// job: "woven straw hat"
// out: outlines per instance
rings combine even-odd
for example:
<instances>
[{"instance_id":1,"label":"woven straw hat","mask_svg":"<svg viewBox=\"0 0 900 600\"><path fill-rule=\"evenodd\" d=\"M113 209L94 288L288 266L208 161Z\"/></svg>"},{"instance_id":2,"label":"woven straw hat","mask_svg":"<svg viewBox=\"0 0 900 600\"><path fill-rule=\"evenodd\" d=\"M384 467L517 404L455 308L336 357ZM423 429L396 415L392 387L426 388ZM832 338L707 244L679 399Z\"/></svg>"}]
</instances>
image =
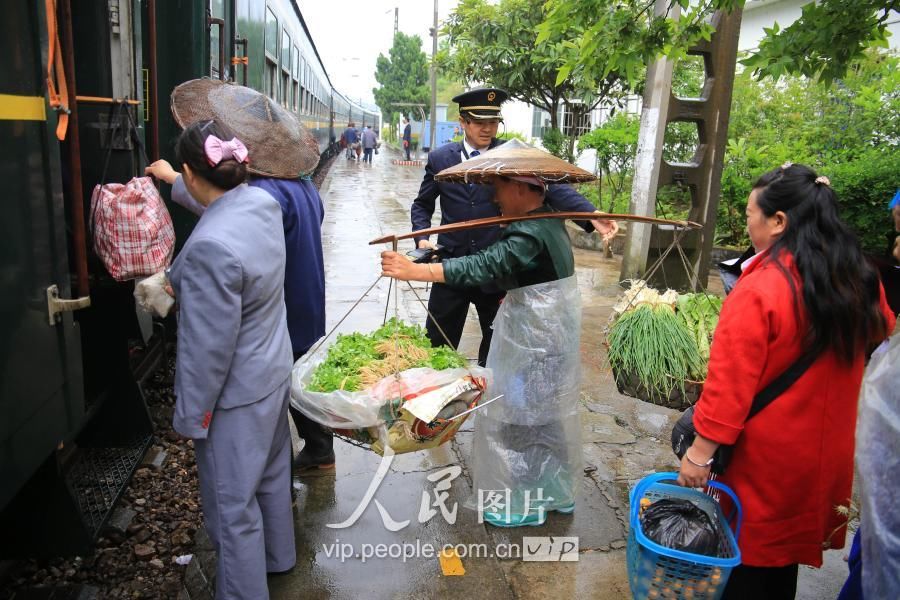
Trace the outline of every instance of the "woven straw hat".
<instances>
[{"instance_id":1,"label":"woven straw hat","mask_svg":"<svg viewBox=\"0 0 900 600\"><path fill-rule=\"evenodd\" d=\"M183 129L194 122L215 119L227 125L248 148L250 161L247 171L257 175L288 179L292 179L311 173L319 162L318 144L315 138L293 115L266 96L250 88L211 79L193 79L178 85L171 94L171 110L176 121Z\"/></svg>"},{"instance_id":2,"label":"woven straw hat","mask_svg":"<svg viewBox=\"0 0 900 600\"><path fill-rule=\"evenodd\" d=\"M483 153L479 156L443 170L436 175L435 179L439 181L474 183L485 183L488 179L498 176L512 177L516 176L529 177L536 177L547 184L580 182L594 180L595 176L589 172L516 139L512 139L507 142Z\"/></svg>"}]
</instances>

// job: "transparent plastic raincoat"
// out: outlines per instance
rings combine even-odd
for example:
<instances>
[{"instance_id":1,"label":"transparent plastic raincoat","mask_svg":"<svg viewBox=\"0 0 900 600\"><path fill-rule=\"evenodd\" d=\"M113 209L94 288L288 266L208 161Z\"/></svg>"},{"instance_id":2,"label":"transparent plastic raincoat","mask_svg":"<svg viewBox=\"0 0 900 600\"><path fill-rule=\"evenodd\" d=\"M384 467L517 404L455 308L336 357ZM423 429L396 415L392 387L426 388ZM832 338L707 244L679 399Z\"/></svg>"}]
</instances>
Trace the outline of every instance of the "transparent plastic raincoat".
<instances>
[{"instance_id":1,"label":"transparent plastic raincoat","mask_svg":"<svg viewBox=\"0 0 900 600\"><path fill-rule=\"evenodd\" d=\"M569 512L573 509L581 471L580 421L577 410L580 374L580 337L581 305L576 279L574 275L563 279L514 289L508 292L494 321L494 329L487 365L494 377L488 389L488 398L503 394L502 398L476 412L473 471L475 495L470 504L485 512L485 518L495 524L526 524L529 514L539 522L547 509Z\"/></svg>"},{"instance_id":2,"label":"transparent plastic raincoat","mask_svg":"<svg viewBox=\"0 0 900 600\"><path fill-rule=\"evenodd\" d=\"M900 493L900 390L900 336L895 335L874 353L863 380L857 428L857 450L856 461L861 485L862 585L864 598L894 598L900 589L900 513L897 509L897 500Z\"/></svg>"}]
</instances>

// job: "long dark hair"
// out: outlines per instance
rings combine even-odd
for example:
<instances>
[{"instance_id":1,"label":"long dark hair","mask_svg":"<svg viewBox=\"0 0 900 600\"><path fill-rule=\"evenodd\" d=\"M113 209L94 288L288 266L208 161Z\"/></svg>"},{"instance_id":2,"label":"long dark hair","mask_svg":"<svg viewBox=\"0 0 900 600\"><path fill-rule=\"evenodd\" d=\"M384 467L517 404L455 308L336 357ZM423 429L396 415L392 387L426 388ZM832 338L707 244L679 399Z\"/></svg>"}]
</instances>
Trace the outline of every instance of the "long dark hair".
<instances>
[{"instance_id":1,"label":"long dark hair","mask_svg":"<svg viewBox=\"0 0 900 600\"><path fill-rule=\"evenodd\" d=\"M214 135L225 142L235 137L234 133L224 124L216 120L194 122L183 131L176 144L176 158L179 164L187 164L195 174L201 177L220 189L227 190L235 188L247 179L247 166L232 159L223 160L214 166L209 165L204 148L205 141L210 135Z\"/></svg>"},{"instance_id":2,"label":"long dark hair","mask_svg":"<svg viewBox=\"0 0 900 600\"><path fill-rule=\"evenodd\" d=\"M837 196L828 183L807 166L796 164L785 166L762 175L752 187L758 191L756 201L762 212L769 218L781 210L787 217L786 229L771 246L770 256L787 276L797 298L792 278L777 258L785 251L792 255L802 283L802 299L808 315L809 325L805 340L809 351L817 352L831 348L844 363L851 363L855 357L887 334L887 326L880 308L880 287L878 275L865 259L858 239L838 216Z\"/></svg>"}]
</instances>

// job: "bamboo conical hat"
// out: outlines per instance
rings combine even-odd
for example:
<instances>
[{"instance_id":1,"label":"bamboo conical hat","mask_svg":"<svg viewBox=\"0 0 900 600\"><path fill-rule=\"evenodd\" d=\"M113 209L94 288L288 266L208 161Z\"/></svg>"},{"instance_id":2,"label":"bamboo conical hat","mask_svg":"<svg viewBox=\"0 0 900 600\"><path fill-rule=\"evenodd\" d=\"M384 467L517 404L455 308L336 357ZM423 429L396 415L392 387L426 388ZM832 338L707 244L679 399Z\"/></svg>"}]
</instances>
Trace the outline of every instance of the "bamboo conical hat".
<instances>
[{"instance_id":1,"label":"bamboo conical hat","mask_svg":"<svg viewBox=\"0 0 900 600\"><path fill-rule=\"evenodd\" d=\"M292 179L311 173L318 164L320 154L316 139L292 114L266 96L250 88L217 80L205 78L191 80L178 85L173 91L171 97L171 111L178 125L184 128L195 122L215 119L227 125L248 148L250 160L247 171L257 175L288 179Z\"/></svg>"},{"instance_id":2,"label":"bamboo conical hat","mask_svg":"<svg viewBox=\"0 0 900 600\"><path fill-rule=\"evenodd\" d=\"M548 184L580 182L594 180L595 176L591 173L517 139L512 139L480 155L438 172L434 179L440 181L475 183L483 183L488 179L499 175L508 177L517 176L536 177Z\"/></svg>"}]
</instances>

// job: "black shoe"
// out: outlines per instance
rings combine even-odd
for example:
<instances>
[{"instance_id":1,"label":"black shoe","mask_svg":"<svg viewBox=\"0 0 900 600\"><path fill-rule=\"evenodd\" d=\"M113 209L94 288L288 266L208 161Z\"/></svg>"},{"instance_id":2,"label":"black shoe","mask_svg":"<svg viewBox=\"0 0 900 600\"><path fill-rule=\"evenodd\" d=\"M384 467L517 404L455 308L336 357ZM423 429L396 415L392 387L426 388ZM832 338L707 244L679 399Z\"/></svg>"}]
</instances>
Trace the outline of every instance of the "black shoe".
<instances>
[{"instance_id":1,"label":"black shoe","mask_svg":"<svg viewBox=\"0 0 900 600\"><path fill-rule=\"evenodd\" d=\"M302 450L293 462L292 470L294 475L302 476L307 475L324 475L333 473L335 469L336 458L334 452L328 454L318 458L312 457L307 453Z\"/></svg>"}]
</instances>

